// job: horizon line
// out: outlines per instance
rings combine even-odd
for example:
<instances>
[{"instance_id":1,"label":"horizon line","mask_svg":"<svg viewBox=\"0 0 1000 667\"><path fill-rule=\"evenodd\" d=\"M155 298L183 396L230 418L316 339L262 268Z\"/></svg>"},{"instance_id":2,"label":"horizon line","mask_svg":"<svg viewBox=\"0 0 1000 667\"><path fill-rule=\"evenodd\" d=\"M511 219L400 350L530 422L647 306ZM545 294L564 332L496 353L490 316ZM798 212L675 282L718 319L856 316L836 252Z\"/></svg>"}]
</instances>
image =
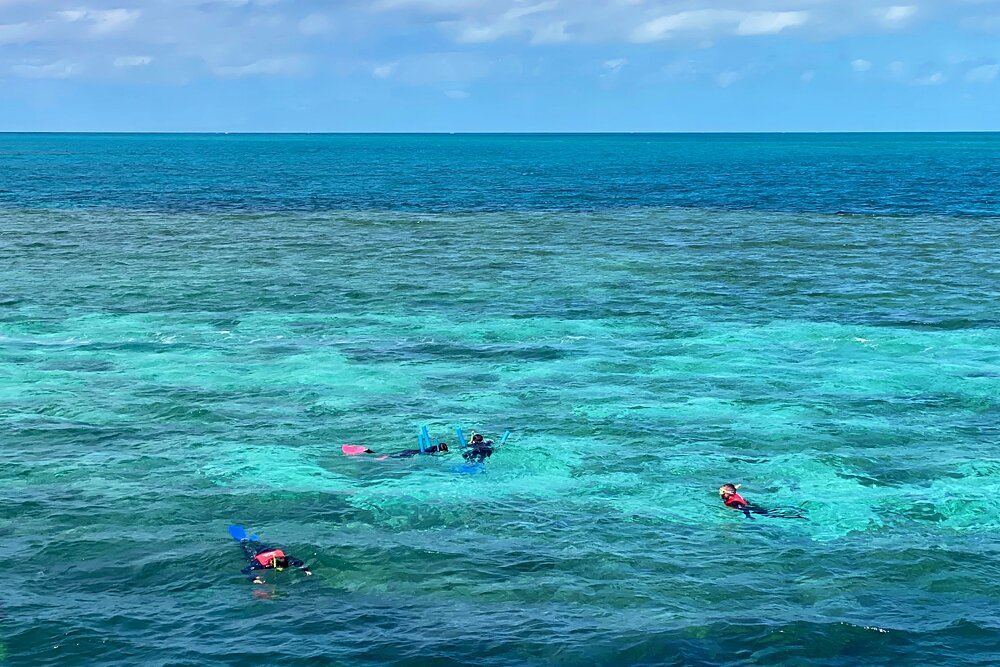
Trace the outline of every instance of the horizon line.
<instances>
[{"instance_id":1,"label":"horizon line","mask_svg":"<svg viewBox=\"0 0 1000 667\"><path fill-rule=\"evenodd\" d=\"M292 131L246 130L236 131L214 130L0 130L0 135L18 135L35 134L58 135L80 134L139 135L341 135L397 135L428 135L441 136L464 135L496 136L507 135L575 135L579 136L594 135L801 135L837 135L860 134L904 135L923 134L999 134L1000 129L992 130L793 130L789 131L775 130L652 130L630 131L613 130L573 131L546 131L542 130L524 131L318 131L298 130Z\"/></svg>"}]
</instances>

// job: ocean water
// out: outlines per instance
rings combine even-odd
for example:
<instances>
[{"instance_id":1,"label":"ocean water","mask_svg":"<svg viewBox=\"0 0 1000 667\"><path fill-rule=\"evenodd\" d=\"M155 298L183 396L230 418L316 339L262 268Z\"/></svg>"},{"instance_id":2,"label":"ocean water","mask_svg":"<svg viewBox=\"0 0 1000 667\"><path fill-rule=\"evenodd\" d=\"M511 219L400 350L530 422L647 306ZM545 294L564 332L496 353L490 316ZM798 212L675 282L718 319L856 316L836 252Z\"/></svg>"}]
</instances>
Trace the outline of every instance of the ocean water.
<instances>
[{"instance_id":1,"label":"ocean water","mask_svg":"<svg viewBox=\"0 0 1000 667\"><path fill-rule=\"evenodd\" d=\"M1000 449L1000 135L710 135L506 136L0 135L0 543L8 565L0 600L0 664L7 665L990 665L1000 663ZM455 474L458 455L382 461L340 454L343 442L389 451L415 446L419 425L454 444L454 427L512 437L477 476ZM311 564L316 574L272 573L263 587L240 576L241 552L225 531L238 522ZM716 488L732 480L752 502L805 507L809 521L744 518L720 504Z\"/></svg>"}]
</instances>

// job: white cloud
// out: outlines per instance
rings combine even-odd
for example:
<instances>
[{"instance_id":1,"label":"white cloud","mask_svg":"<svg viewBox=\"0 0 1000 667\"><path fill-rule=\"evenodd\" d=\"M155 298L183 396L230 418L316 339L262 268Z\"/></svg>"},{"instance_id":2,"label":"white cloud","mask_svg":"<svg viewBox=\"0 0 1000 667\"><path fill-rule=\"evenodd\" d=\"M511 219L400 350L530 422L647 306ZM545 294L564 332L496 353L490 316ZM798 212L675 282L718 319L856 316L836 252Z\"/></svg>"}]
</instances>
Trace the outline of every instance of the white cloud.
<instances>
[{"instance_id":1,"label":"white cloud","mask_svg":"<svg viewBox=\"0 0 1000 667\"><path fill-rule=\"evenodd\" d=\"M333 25L331 21L325 14L311 14L301 19L298 23L299 32L305 35L320 35L330 31Z\"/></svg>"},{"instance_id":2,"label":"white cloud","mask_svg":"<svg viewBox=\"0 0 1000 667\"><path fill-rule=\"evenodd\" d=\"M604 61L603 66L604 69L613 74L618 73L622 68L628 64L628 60L623 58L617 58Z\"/></svg>"},{"instance_id":3,"label":"white cloud","mask_svg":"<svg viewBox=\"0 0 1000 667\"><path fill-rule=\"evenodd\" d=\"M631 40L637 42L649 42L669 39L685 33L700 33L713 32L744 36L774 34L790 28L806 24L809 16L807 12L799 11L756 11L706 9L685 11L660 17L643 23L632 31Z\"/></svg>"},{"instance_id":4,"label":"white cloud","mask_svg":"<svg viewBox=\"0 0 1000 667\"><path fill-rule=\"evenodd\" d=\"M863 59L856 59L851 62L851 66L854 71L859 72L866 72L872 69L872 64L870 61Z\"/></svg>"},{"instance_id":5,"label":"white cloud","mask_svg":"<svg viewBox=\"0 0 1000 667\"><path fill-rule=\"evenodd\" d=\"M536 15L547 14L558 8L559 3L553 0L528 5L518 3L498 15L487 15L467 16L459 21L458 41L466 43L487 43L518 34L528 34L533 43L546 43L566 41L565 29L568 21L546 21L536 26L533 21Z\"/></svg>"},{"instance_id":6,"label":"white cloud","mask_svg":"<svg viewBox=\"0 0 1000 667\"><path fill-rule=\"evenodd\" d=\"M123 56L115 59L113 63L116 68L126 68L146 66L152 63L153 59L148 56Z\"/></svg>"},{"instance_id":7,"label":"white cloud","mask_svg":"<svg viewBox=\"0 0 1000 667\"><path fill-rule=\"evenodd\" d=\"M300 73L303 67L302 58L294 57L285 57L281 58L265 58L247 64L235 66L231 65L218 66L213 68L213 73L222 78L240 78L250 76L284 75Z\"/></svg>"},{"instance_id":8,"label":"white cloud","mask_svg":"<svg viewBox=\"0 0 1000 667\"><path fill-rule=\"evenodd\" d=\"M386 79L392 76L396 69L398 64L396 63L389 63L375 66L372 70L372 77L379 79Z\"/></svg>"},{"instance_id":9,"label":"white cloud","mask_svg":"<svg viewBox=\"0 0 1000 667\"><path fill-rule=\"evenodd\" d=\"M58 16L64 21L71 23L88 23L91 35L102 35L126 29L135 24L141 14L140 10L117 8L108 10L92 9L73 9L57 12Z\"/></svg>"},{"instance_id":10,"label":"white cloud","mask_svg":"<svg viewBox=\"0 0 1000 667\"><path fill-rule=\"evenodd\" d=\"M105 77L152 76L183 80L209 76L293 75L313 71L391 79L404 83L453 82L436 90L462 89L467 81L497 73L496 64L505 61L515 75L530 71L529 58L514 50L536 48L538 56L565 43L581 44L595 51L602 45L611 53L629 43L676 40L691 50L662 59L700 57L694 50L720 54L726 41L743 37L774 40L803 35L802 49L869 48L855 43L836 45L838 39L858 34L860 40L878 39L879 32L902 31L932 16L958 52L968 58L961 44L960 29L1000 30L996 2L947 0L575 0L0 0L0 73L21 67L24 76L57 75L69 66L69 76ZM973 74L973 68L989 60L956 64L943 60L944 39L913 55L913 62L935 62L949 81L991 79L991 67ZM709 83L722 71L737 70L744 64L707 58L695 76ZM661 56L629 46L630 68L639 69L638 61ZM899 81L913 82L915 69L898 76ZM606 78L625 66L600 69ZM325 37L335 31L344 38L334 41ZM806 68L792 65L791 77ZM292 59L275 55L302 54ZM882 62L878 73L887 75ZM451 50L465 52L441 56Z\"/></svg>"},{"instance_id":11,"label":"white cloud","mask_svg":"<svg viewBox=\"0 0 1000 667\"><path fill-rule=\"evenodd\" d=\"M814 70L807 70L801 74L801 80L806 83L810 83L815 79L816 73Z\"/></svg>"},{"instance_id":12,"label":"white cloud","mask_svg":"<svg viewBox=\"0 0 1000 667\"><path fill-rule=\"evenodd\" d=\"M437 52L416 55L402 59L391 65L391 70L380 70L380 73L404 84L417 86L449 84L457 89L461 86L484 77L497 65L498 61L462 52Z\"/></svg>"},{"instance_id":13,"label":"white cloud","mask_svg":"<svg viewBox=\"0 0 1000 667\"><path fill-rule=\"evenodd\" d=\"M65 10L57 12L57 15L67 22L75 22L81 20L86 17L88 11L76 9L77 10Z\"/></svg>"},{"instance_id":14,"label":"white cloud","mask_svg":"<svg viewBox=\"0 0 1000 667\"><path fill-rule=\"evenodd\" d=\"M410 8L429 13L457 11L467 8L476 3L471 3L467 0L379 0L373 4L376 8L385 10L406 9Z\"/></svg>"},{"instance_id":15,"label":"white cloud","mask_svg":"<svg viewBox=\"0 0 1000 667\"><path fill-rule=\"evenodd\" d=\"M997 79L1000 74L1000 64L990 64L976 67L966 72L965 80L971 83L990 83Z\"/></svg>"},{"instance_id":16,"label":"white cloud","mask_svg":"<svg viewBox=\"0 0 1000 667\"><path fill-rule=\"evenodd\" d=\"M532 44L554 44L566 42L570 40L570 36L567 32L568 21L558 21L549 24L534 32L531 38Z\"/></svg>"},{"instance_id":17,"label":"white cloud","mask_svg":"<svg viewBox=\"0 0 1000 667\"><path fill-rule=\"evenodd\" d=\"M15 65L10 68L11 72L19 77L35 79L63 79L78 75L84 70L80 64L66 61L57 61L50 63L40 64L26 63Z\"/></svg>"},{"instance_id":18,"label":"white cloud","mask_svg":"<svg viewBox=\"0 0 1000 667\"><path fill-rule=\"evenodd\" d=\"M741 78L741 75L736 72L728 71L717 74L715 78L718 85L723 88L729 87Z\"/></svg>"},{"instance_id":19,"label":"white cloud","mask_svg":"<svg viewBox=\"0 0 1000 667\"><path fill-rule=\"evenodd\" d=\"M735 33L739 35L762 35L775 34L786 29L802 25L808 20L808 13L800 11L786 11L782 12L757 12L740 19Z\"/></svg>"},{"instance_id":20,"label":"white cloud","mask_svg":"<svg viewBox=\"0 0 1000 667\"><path fill-rule=\"evenodd\" d=\"M557 8L559 4L557 0L548 0L536 4L524 6L518 5L508 10L504 15L504 20L514 20L540 13L550 11Z\"/></svg>"},{"instance_id":21,"label":"white cloud","mask_svg":"<svg viewBox=\"0 0 1000 667\"><path fill-rule=\"evenodd\" d=\"M921 77L913 80L913 85L926 86L940 85L944 83L948 80L942 72L936 72L927 76Z\"/></svg>"},{"instance_id":22,"label":"white cloud","mask_svg":"<svg viewBox=\"0 0 1000 667\"><path fill-rule=\"evenodd\" d=\"M912 5L897 5L880 9L878 12L883 23L891 27L894 27L904 23L916 15L917 11L917 7Z\"/></svg>"},{"instance_id":23,"label":"white cloud","mask_svg":"<svg viewBox=\"0 0 1000 667\"><path fill-rule=\"evenodd\" d=\"M30 42L34 39L35 31L30 24L24 22L15 24L0 24L0 45Z\"/></svg>"},{"instance_id":24,"label":"white cloud","mask_svg":"<svg viewBox=\"0 0 1000 667\"><path fill-rule=\"evenodd\" d=\"M456 100L462 100L467 99L471 96L468 92L461 90L450 90L445 92L445 94L448 98Z\"/></svg>"}]
</instances>

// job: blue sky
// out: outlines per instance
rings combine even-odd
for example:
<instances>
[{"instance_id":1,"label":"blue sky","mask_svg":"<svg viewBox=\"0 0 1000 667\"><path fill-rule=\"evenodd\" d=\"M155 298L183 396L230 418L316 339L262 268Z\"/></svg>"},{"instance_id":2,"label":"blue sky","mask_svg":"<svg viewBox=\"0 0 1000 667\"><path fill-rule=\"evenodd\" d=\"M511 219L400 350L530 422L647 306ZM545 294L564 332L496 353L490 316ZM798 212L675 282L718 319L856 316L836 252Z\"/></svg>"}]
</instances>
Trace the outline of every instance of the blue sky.
<instances>
[{"instance_id":1,"label":"blue sky","mask_svg":"<svg viewBox=\"0 0 1000 667\"><path fill-rule=\"evenodd\" d=\"M994 130L1000 117L1000 0L845 0L0 0L0 131L715 131Z\"/></svg>"}]
</instances>

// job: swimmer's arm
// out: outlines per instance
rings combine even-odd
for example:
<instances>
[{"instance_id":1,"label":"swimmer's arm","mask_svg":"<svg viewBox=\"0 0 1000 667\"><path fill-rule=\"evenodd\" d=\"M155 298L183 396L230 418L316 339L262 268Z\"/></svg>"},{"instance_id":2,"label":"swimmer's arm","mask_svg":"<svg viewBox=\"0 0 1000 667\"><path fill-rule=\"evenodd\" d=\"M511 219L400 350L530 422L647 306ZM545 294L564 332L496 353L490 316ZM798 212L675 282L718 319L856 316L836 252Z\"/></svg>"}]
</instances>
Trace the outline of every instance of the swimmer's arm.
<instances>
[{"instance_id":1,"label":"swimmer's arm","mask_svg":"<svg viewBox=\"0 0 1000 667\"><path fill-rule=\"evenodd\" d=\"M289 556L288 561L290 566L298 569L308 576L313 574L303 561Z\"/></svg>"},{"instance_id":2,"label":"swimmer's arm","mask_svg":"<svg viewBox=\"0 0 1000 667\"><path fill-rule=\"evenodd\" d=\"M752 520L753 518L752 513L751 515L752 506L747 503L740 503L738 500L729 506L744 513L745 517Z\"/></svg>"},{"instance_id":3,"label":"swimmer's arm","mask_svg":"<svg viewBox=\"0 0 1000 667\"><path fill-rule=\"evenodd\" d=\"M256 561L253 561L246 567L241 570L241 573L246 576L252 583L259 584L263 584L264 582L260 575L252 574L254 570L264 569L265 568Z\"/></svg>"}]
</instances>

